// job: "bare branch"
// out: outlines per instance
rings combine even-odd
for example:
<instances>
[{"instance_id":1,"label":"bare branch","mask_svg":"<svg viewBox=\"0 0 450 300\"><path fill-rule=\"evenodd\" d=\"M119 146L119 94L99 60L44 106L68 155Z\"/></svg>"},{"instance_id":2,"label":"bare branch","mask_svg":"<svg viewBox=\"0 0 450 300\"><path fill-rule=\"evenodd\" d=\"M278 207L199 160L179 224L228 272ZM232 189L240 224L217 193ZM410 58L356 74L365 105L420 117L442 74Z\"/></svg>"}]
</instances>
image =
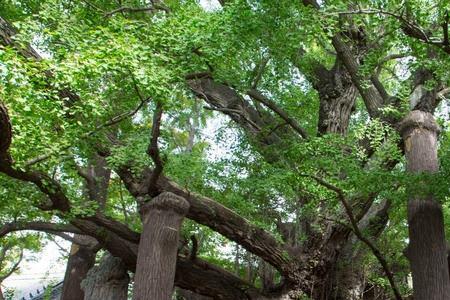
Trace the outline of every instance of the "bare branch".
<instances>
[{"instance_id":1,"label":"bare branch","mask_svg":"<svg viewBox=\"0 0 450 300\"><path fill-rule=\"evenodd\" d=\"M272 101L255 89L250 89L247 93L249 96L258 101L262 103L273 111L277 114L297 132L302 138L307 139L308 135L306 131L297 123L297 121L290 117L286 111L285 111Z\"/></svg>"}]
</instances>

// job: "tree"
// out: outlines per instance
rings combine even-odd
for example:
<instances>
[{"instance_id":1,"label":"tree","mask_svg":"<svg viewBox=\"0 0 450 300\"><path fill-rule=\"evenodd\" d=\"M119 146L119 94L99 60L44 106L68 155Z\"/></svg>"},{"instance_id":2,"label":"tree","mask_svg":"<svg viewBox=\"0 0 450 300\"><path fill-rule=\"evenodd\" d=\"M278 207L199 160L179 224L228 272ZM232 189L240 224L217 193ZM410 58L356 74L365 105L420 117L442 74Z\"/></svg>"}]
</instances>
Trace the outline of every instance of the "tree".
<instances>
[{"instance_id":1,"label":"tree","mask_svg":"<svg viewBox=\"0 0 450 300\"><path fill-rule=\"evenodd\" d=\"M444 179L449 169L448 136L445 122L440 142L441 170L437 170L436 134L425 129L418 145L410 134L409 116L438 113L448 91L448 6L437 1L430 11L424 9L426 1L327 1L223 1L214 9L207 9L196 1L152 1L148 6L138 1L113 2L97 0L85 1L45 0L2 4L0 67L4 85L0 91L0 159L1 185L16 207L33 204L31 209L6 223L1 233L29 229L59 234L68 232L93 238L99 246L122 260L124 267L137 274L135 297L159 287L146 278L160 250L165 248L163 292L166 299L172 292L172 282L179 288L217 299L360 299L379 289L385 296L400 299L409 293L403 279L410 270L402 252L407 243L406 210L408 196L410 245L408 250L417 298L447 299L448 266L444 263L444 223L447 212L448 182ZM214 142L229 151L212 160L203 135L221 115L232 123ZM158 196L174 194L186 210L144 209L157 207ZM245 249L245 263L227 256L220 242ZM410 169L424 157L433 158L433 173L405 173L405 151L408 171L428 170L425 165ZM422 256L430 250L423 237L435 239L440 251L427 260ZM166 245L158 238L168 225L176 233ZM425 200L424 213L414 214L415 193ZM276 274L254 271L270 263ZM442 28L442 38L433 35L436 27ZM429 234L417 229L416 225L430 229ZM426 283L435 277L440 286ZM142 208L142 223L136 207ZM440 216L431 222L428 214ZM182 237L175 252L178 233ZM183 215L188 219L180 228Z\"/></svg>"}]
</instances>

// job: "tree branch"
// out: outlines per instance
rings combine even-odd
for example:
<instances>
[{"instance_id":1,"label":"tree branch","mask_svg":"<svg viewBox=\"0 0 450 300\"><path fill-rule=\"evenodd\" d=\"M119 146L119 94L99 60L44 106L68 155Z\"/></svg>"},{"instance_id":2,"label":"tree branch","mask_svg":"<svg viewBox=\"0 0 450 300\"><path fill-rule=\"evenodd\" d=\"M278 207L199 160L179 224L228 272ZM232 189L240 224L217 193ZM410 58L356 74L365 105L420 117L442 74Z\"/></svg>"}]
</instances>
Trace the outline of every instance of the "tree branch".
<instances>
[{"instance_id":1,"label":"tree branch","mask_svg":"<svg viewBox=\"0 0 450 300\"><path fill-rule=\"evenodd\" d=\"M265 97L265 96L255 89L250 89L247 93L249 96L265 105L265 106L269 108L282 118L287 123L303 138L306 139L308 138L308 135L305 129L304 129L298 124L296 120L290 117L286 111L285 111L271 100Z\"/></svg>"},{"instance_id":2,"label":"tree branch","mask_svg":"<svg viewBox=\"0 0 450 300\"><path fill-rule=\"evenodd\" d=\"M18 231L28 230L41 231L53 234L62 233L66 232L78 234L82 234L82 231L72 225L68 224L61 224L46 222L42 222L36 221L38 222L23 222L25 223L17 222L10 223L3 225L0 229L0 238L3 237L9 233L13 232Z\"/></svg>"},{"instance_id":3,"label":"tree branch","mask_svg":"<svg viewBox=\"0 0 450 300\"><path fill-rule=\"evenodd\" d=\"M10 276L19 269L19 266L21 262L23 259L23 251L21 248L20 252L18 260L17 260L6 274L2 276L0 276L0 282L2 282L7 278Z\"/></svg>"},{"instance_id":4,"label":"tree branch","mask_svg":"<svg viewBox=\"0 0 450 300\"><path fill-rule=\"evenodd\" d=\"M148 193L153 197L157 196L158 194L157 182L159 178L163 171L163 162L161 158L158 143L158 139L160 135L160 130L162 114L163 113L162 104L158 102L153 116L153 120L151 136L150 143L147 149L147 153L153 161L155 165L148 182Z\"/></svg>"},{"instance_id":5,"label":"tree branch","mask_svg":"<svg viewBox=\"0 0 450 300\"><path fill-rule=\"evenodd\" d=\"M360 230L356 219L353 213L351 205L347 201L343 190L327 182L321 178L313 175L308 175L302 174L301 176L312 178L314 180L319 184L332 191L336 193L349 219L354 233L360 241L367 245L377 259L381 265L390 284L395 296L397 300L402 300L402 297L395 283L394 277L386 260L380 251L370 240L366 238Z\"/></svg>"},{"instance_id":6,"label":"tree branch","mask_svg":"<svg viewBox=\"0 0 450 300\"><path fill-rule=\"evenodd\" d=\"M82 138L84 138L92 136L104 128L112 126L119 123L124 120L135 115L152 97L149 97L142 100L141 101L136 108L127 112L122 113L112 118L106 122L98 126L94 129L82 135ZM49 158L54 155L66 150L70 149L73 145L69 145L57 151L44 154L36 157L25 162L24 167L28 168L33 165L41 162Z\"/></svg>"}]
</instances>

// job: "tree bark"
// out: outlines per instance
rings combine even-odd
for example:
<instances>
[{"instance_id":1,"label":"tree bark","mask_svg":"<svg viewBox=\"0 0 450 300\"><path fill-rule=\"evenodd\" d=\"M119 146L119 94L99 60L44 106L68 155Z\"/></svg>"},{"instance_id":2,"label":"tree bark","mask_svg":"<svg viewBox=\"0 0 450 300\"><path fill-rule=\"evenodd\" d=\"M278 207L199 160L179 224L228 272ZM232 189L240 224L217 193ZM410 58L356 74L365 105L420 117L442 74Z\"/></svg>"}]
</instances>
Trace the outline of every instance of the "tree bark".
<instances>
[{"instance_id":1,"label":"tree bark","mask_svg":"<svg viewBox=\"0 0 450 300\"><path fill-rule=\"evenodd\" d=\"M407 256L410 262L413 280L414 300L439 300L450 299L450 284L442 208L440 204L434 200L433 195L411 193L409 199L408 206L409 244L407 251ZM400 128L405 144L405 151L407 162L407 171L411 173L437 173L439 166L437 155L437 136L439 129L432 114L416 110L411 112L402 122Z\"/></svg>"},{"instance_id":2,"label":"tree bark","mask_svg":"<svg viewBox=\"0 0 450 300\"><path fill-rule=\"evenodd\" d=\"M164 192L159 195L149 202L143 205L141 213L143 222L143 230L140 241L138 251L137 264L135 276L135 282L133 300L139 300L155 299L166 300L171 299L174 284L177 255L179 232L183 219L189 208L189 203L183 198L168 192Z\"/></svg>"},{"instance_id":3,"label":"tree bark","mask_svg":"<svg viewBox=\"0 0 450 300\"><path fill-rule=\"evenodd\" d=\"M200 295L192 292L188 290L181 289L177 289L177 299L184 300L212 300L212 298L205 296Z\"/></svg>"},{"instance_id":4,"label":"tree bark","mask_svg":"<svg viewBox=\"0 0 450 300\"><path fill-rule=\"evenodd\" d=\"M99 265L92 268L88 273L86 278L82 283L82 288L85 293L84 300L97 300L101 299L116 300L127 300L128 286L130 279L126 267L119 258L114 257L107 253L102 259Z\"/></svg>"},{"instance_id":5,"label":"tree bark","mask_svg":"<svg viewBox=\"0 0 450 300\"><path fill-rule=\"evenodd\" d=\"M71 247L70 254L67 264L64 280L63 288L61 298L61 300L84 300L84 292L81 288L81 283L83 279L85 279L88 272L95 264L95 257L96 253L88 246L72 243ZM83 238L90 239L89 237L85 237Z\"/></svg>"}]
</instances>

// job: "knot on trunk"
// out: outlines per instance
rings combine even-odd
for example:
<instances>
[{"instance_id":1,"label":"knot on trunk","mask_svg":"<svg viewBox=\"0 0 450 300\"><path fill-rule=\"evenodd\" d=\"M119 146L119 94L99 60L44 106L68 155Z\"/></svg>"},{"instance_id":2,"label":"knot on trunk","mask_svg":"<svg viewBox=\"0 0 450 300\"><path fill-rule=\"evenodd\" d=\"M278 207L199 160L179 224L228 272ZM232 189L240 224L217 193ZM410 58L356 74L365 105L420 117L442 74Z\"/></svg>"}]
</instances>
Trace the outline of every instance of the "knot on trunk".
<instances>
[{"instance_id":1,"label":"knot on trunk","mask_svg":"<svg viewBox=\"0 0 450 300\"><path fill-rule=\"evenodd\" d=\"M181 215L186 215L188 211L190 206L189 202L182 197L170 192L163 192L144 205L143 204L142 210L142 214L145 215L148 211L153 209L164 210L171 210Z\"/></svg>"},{"instance_id":2,"label":"knot on trunk","mask_svg":"<svg viewBox=\"0 0 450 300\"><path fill-rule=\"evenodd\" d=\"M408 136L410 131L416 128L421 128L426 129L432 132L438 133L440 132L440 128L436 122L432 114L431 113L418 110L411 111L399 124L398 129L402 136Z\"/></svg>"}]
</instances>

